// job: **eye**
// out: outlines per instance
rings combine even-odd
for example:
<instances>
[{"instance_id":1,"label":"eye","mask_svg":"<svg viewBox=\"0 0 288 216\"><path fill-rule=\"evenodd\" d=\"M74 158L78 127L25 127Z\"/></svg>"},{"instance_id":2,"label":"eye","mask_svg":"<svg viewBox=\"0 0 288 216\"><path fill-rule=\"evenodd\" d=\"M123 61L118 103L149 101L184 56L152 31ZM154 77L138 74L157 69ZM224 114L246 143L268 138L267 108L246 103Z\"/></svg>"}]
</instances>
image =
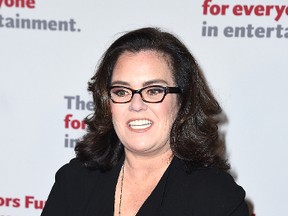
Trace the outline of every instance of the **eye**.
<instances>
[{"instance_id":1,"label":"eye","mask_svg":"<svg viewBox=\"0 0 288 216\"><path fill-rule=\"evenodd\" d=\"M122 87L117 87L112 89L111 88L111 92L114 96L115 95L118 97L123 97L127 96L131 94L129 90Z\"/></svg>"},{"instance_id":2,"label":"eye","mask_svg":"<svg viewBox=\"0 0 288 216\"><path fill-rule=\"evenodd\" d=\"M151 87L146 90L146 94L150 96L155 96L160 94L161 96L164 92L164 88L159 86L155 87Z\"/></svg>"}]
</instances>

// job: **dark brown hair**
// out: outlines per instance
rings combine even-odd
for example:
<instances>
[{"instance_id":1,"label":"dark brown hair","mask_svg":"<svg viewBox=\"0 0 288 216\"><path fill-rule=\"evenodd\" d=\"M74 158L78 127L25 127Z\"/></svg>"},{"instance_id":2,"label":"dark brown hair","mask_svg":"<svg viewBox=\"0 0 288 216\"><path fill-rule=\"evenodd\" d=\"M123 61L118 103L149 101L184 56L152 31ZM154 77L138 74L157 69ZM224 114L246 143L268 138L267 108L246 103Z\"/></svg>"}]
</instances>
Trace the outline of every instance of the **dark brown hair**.
<instances>
[{"instance_id":1,"label":"dark brown hair","mask_svg":"<svg viewBox=\"0 0 288 216\"><path fill-rule=\"evenodd\" d=\"M216 167L220 169L227 170L229 166L226 161L217 152L220 143L218 126L218 122L215 117L221 113L221 108L209 89L208 85L193 56L182 42L173 35L167 32L164 32L157 28L143 28L126 33L114 42L107 50L104 54L95 74L88 83L88 91L92 93L95 107L93 113L84 120L87 125L87 132L77 144L75 148L76 155L83 163L87 167L93 169L99 169L103 171L111 169L119 160L123 154L123 146L120 142L116 134L112 124L110 105L110 100L108 92L114 67L120 55L126 52L130 52L135 53L146 50L151 50L165 55L169 60L172 70L176 86L180 87L182 92L179 97L180 108L170 134L170 145L174 155L185 162L189 168L195 168Z\"/></svg>"}]
</instances>

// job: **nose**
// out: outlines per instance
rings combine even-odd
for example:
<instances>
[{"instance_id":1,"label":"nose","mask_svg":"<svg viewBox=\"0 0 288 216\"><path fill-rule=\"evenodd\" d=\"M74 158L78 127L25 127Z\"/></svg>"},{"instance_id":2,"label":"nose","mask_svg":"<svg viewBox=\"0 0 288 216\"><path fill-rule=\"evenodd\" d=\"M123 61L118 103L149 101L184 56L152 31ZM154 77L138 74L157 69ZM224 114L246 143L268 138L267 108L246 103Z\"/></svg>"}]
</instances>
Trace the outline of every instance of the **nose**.
<instances>
[{"instance_id":1,"label":"nose","mask_svg":"<svg viewBox=\"0 0 288 216\"><path fill-rule=\"evenodd\" d=\"M135 93L137 94L134 94L130 103L129 109L130 111L134 111L138 112L142 110L146 110L147 108L147 104L144 102L143 101L141 95L139 93Z\"/></svg>"}]
</instances>

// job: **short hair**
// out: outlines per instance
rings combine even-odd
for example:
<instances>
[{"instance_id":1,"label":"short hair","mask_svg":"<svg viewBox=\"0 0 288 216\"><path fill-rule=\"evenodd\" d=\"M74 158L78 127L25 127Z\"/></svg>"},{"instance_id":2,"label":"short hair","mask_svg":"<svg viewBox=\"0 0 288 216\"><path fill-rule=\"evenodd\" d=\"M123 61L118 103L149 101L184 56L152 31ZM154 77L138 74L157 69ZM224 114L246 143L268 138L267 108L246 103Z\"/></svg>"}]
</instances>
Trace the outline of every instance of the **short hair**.
<instances>
[{"instance_id":1,"label":"short hair","mask_svg":"<svg viewBox=\"0 0 288 216\"><path fill-rule=\"evenodd\" d=\"M158 28L152 28L148 27L135 30L126 33L113 42L104 54L96 70L95 74L88 83L88 91L92 93L94 104L94 109L92 114L86 117L84 121L87 125L87 132L77 143L75 148L76 156L87 167L91 169L98 169L105 171L112 169L122 157L124 148L119 139L113 127L110 105L109 90L113 70L118 59L124 52L128 52L137 53L143 51L154 51L162 54L168 59L176 86L180 87L182 93L178 96L179 100L179 110L170 133L170 146L174 155L187 164L187 168L199 168L214 167L225 170L229 169L229 164L218 151L221 141L219 134L217 117L222 111L222 110L212 93L195 59L184 44L175 36Z\"/></svg>"}]
</instances>

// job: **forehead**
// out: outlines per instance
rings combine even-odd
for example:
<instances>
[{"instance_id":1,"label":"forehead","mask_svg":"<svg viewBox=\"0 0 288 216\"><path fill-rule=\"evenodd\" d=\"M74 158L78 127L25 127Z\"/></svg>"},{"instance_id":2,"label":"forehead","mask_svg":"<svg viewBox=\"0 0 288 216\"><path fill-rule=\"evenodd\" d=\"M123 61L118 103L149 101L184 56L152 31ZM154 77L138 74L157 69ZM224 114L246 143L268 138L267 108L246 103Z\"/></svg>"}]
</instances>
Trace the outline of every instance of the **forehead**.
<instances>
[{"instance_id":1,"label":"forehead","mask_svg":"<svg viewBox=\"0 0 288 216\"><path fill-rule=\"evenodd\" d=\"M156 51L146 50L148 51L142 51L135 53L129 52L125 52L119 56L117 61L113 70L112 78L111 82L126 82L131 85L133 84L138 85L138 84L146 82L150 80L162 80L169 85L172 85L174 82L170 61L168 56Z\"/></svg>"}]
</instances>

